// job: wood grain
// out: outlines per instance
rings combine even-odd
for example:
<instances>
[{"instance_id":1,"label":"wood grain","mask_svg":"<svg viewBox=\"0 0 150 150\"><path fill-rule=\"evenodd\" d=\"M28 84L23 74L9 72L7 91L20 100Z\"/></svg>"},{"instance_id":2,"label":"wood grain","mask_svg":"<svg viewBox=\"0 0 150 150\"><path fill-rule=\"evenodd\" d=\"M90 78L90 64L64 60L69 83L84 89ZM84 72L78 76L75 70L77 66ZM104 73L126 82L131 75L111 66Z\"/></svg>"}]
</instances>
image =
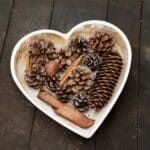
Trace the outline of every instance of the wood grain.
<instances>
[{"instance_id":1,"label":"wood grain","mask_svg":"<svg viewBox=\"0 0 150 150\"><path fill-rule=\"evenodd\" d=\"M131 71L126 85L117 103L108 117L105 121L104 123L97 133L97 136L96 149L99 150L100 147L104 147L105 149L118 150L136 150L137 148L137 122L138 118L137 113L138 97L138 93L139 83L138 85L139 77L139 44L140 28L140 24L139 19L140 11L139 2L138 0L132 1L134 0L128 0L124 1L120 0L111 0L109 4L108 13L108 21L109 21L115 24L123 30L127 35L131 43L133 56L132 63Z\"/></svg>"},{"instance_id":2,"label":"wood grain","mask_svg":"<svg viewBox=\"0 0 150 150\"><path fill-rule=\"evenodd\" d=\"M108 0L106 1L100 0L28 0L24 1L18 0L0 0L0 70L1 68L0 78L0 149L8 150L12 149L17 150L24 150L28 149L35 150L100 150L104 150L149 150L150 145L149 141L150 137L149 125L150 127L149 91L150 87L149 83L150 65L149 39L150 29L149 25L150 23L150 12L149 8L150 2L149 0L144 0L143 15L143 24L142 22L142 0ZM34 30L46 28L51 28L63 32L67 32L75 25L81 22L90 19L94 19L107 20L119 26L127 35L131 43L133 56L132 66L128 81L117 103L108 117L103 124L92 138L87 140L87 139L82 138L56 123L41 112L35 109L33 105L27 101L25 97L21 94L11 78L9 66L10 58L13 47L17 41L19 39L25 34Z\"/></svg>"},{"instance_id":3,"label":"wood grain","mask_svg":"<svg viewBox=\"0 0 150 150\"><path fill-rule=\"evenodd\" d=\"M149 131L150 125L150 107L149 109L150 103L150 99L149 101L150 95L150 37L149 39L150 35L150 12L149 5L150 7L150 2L149 0L145 0L144 2L143 9L143 20L141 16L141 20L142 26L141 35L142 33L141 43L140 62L140 106L139 111L140 115L139 130L139 138L138 143L139 141L138 147L139 145L139 150L149 150L150 148L150 129Z\"/></svg>"},{"instance_id":4,"label":"wood grain","mask_svg":"<svg viewBox=\"0 0 150 150\"><path fill-rule=\"evenodd\" d=\"M38 149L55 150L80 150L78 149L87 150L94 150L95 148L95 136L88 140L80 137L76 135L70 131L44 116L40 111L36 111L35 118L31 140L30 148L34 150ZM83 21L90 19L105 19L106 15L107 5L107 1L89 0L60 0L56 0L54 4L54 9L50 28L61 31L62 32L67 32L75 25ZM39 137L40 134L40 139Z\"/></svg>"},{"instance_id":5,"label":"wood grain","mask_svg":"<svg viewBox=\"0 0 150 150\"><path fill-rule=\"evenodd\" d=\"M0 68L1 69L0 78L1 83L0 84L0 149L8 150L12 149L17 150L23 150L28 149L28 145L29 143L33 117L34 112L34 108L25 98L19 91L17 87L12 80L10 73L10 60L11 54L13 47L19 38L20 38L25 34L34 30L41 28L47 28L49 24L49 18L51 11L52 5L51 0L42 0L42 4L40 0L27 0L24 2L19 0L15 0L14 6L10 20L9 28L7 34L7 36L3 50L3 54L1 59ZM6 7L8 6L3 6Z\"/></svg>"},{"instance_id":6,"label":"wood grain","mask_svg":"<svg viewBox=\"0 0 150 150\"><path fill-rule=\"evenodd\" d=\"M4 43L5 37L7 33L7 31L9 24L11 13L13 6L13 0L1 0L0 3L0 59L1 57L2 51Z\"/></svg>"}]
</instances>

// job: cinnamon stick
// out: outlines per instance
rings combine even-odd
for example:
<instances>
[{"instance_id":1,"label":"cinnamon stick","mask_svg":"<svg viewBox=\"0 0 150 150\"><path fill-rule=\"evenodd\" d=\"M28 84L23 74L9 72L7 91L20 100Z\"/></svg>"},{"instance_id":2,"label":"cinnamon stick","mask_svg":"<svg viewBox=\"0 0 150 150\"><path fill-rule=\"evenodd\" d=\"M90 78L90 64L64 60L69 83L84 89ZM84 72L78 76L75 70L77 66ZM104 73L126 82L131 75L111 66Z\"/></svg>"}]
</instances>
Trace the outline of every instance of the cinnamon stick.
<instances>
[{"instance_id":1,"label":"cinnamon stick","mask_svg":"<svg viewBox=\"0 0 150 150\"><path fill-rule=\"evenodd\" d=\"M93 125L95 121L94 120L89 118L82 113L70 106L66 105L63 107L61 107L55 110L58 115L62 116L67 119L79 126L83 128L87 128Z\"/></svg>"},{"instance_id":2,"label":"cinnamon stick","mask_svg":"<svg viewBox=\"0 0 150 150\"><path fill-rule=\"evenodd\" d=\"M50 105L56 109L64 106L65 105L58 100L56 100L58 99L43 89L40 89L39 93L38 94L38 98L39 98Z\"/></svg>"},{"instance_id":3,"label":"cinnamon stick","mask_svg":"<svg viewBox=\"0 0 150 150\"><path fill-rule=\"evenodd\" d=\"M49 104L53 107L55 108L55 112L59 115L65 118L79 126L83 128L86 128L92 126L94 124L95 120L89 118L85 115L77 110L70 106L68 106L59 101L56 97L52 95L48 92L42 89L42 90L39 91L38 97L45 102Z\"/></svg>"},{"instance_id":4,"label":"cinnamon stick","mask_svg":"<svg viewBox=\"0 0 150 150\"><path fill-rule=\"evenodd\" d=\"M79 56L76 60L76 62L75 60L69 68L68 66L68 68L65 72L60 79L60 83L59 84L61 85L65 82L68 77L72 72L74 69L80 62L83 57L83 55Z\"/></svg>"}]
</instances>

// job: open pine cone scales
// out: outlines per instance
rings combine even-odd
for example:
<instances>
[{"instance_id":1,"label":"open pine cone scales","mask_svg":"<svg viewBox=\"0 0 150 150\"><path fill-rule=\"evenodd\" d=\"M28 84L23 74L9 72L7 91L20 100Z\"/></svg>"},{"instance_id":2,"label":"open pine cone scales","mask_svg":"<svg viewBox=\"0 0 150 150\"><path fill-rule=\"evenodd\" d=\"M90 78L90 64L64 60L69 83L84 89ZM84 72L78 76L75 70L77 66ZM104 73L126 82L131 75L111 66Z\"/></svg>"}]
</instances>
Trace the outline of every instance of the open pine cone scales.
<instances>
[{"instance_id":1,"label":"open pine cone scales","mask_svg":"<svg viewBox=\"0 0 150 150\"><path fill-rule=\"evenodd\" d=\"M69 77L67 83L66 83L69 88L75 93L85 91L89 89L92 85L94 83L95 75L96 74L92 73L91 69L85 66L78 66L78 67L74 69L72 73Z\"/></svg>"},{"instance_id":2,"label":"open pine cone scales","mask_svg":"<svg viewBox=\"0 0 150 150\"><path fill-rule=\"evenodd\" d=\"M88 45L88 41L84 38L80 36L77 36L77 37L71 40L69 46L72 52L79 54L84 53L82 52L87 52Z\"/></svg>"},{"instance_id":3,"label":"open pine cone scales","mask_svg":"<svg viewBox=\"0 0 150 150\"><path fill-rule=\"evenodd\" d=\"M100 67L100 69L97 74L96 77L95 81L90 91L90 97L88 102L91 108L99 109L100 108L104 106L108 101L112 95L114 89L120 75L123 63L122 64L122 59L119 54L114 53L110 53L110 54L105 56L103 59L103 61Z\"/></svg>"},{"instance_id":4,"label":"open pine cone scales","mask_svg":"<svg viewBox=\"0 0 150 150\"><path fill-rule=\"evenodd\" d=\"M102 61L102 56L101 58L98 54L94 53L90 53L88 54L83 58L82 63L91 69L94 70L98 69L98 68Z\"/></svg>"},{"instance_id":5,"label":"open pine cone scales","mask_svg":"<svg viewBox=\"0 0 150 150\"><path fill-rule=\"evenodd\" d=\"M105 55L105 54L110 52L112 49L114 45L115 41L114 42L114 38L111 34L100 32L96 32L94 36L89 39L89 44L92 50L93 50L101 55Z\"/></svg>"},{"instance_id":6,"label":"open pine cone scales","mask_svg":"<svg viewBox=\"0 0 150 150\"><path fill-rule=\"evenodd\" d=\"M37 63L43 65L49 61L51 59L55 59L56 56L55 55L56 48L55 50L53 43L50 41L43 39L38 39L30 43L28 47L29 49L29 55L31 63Z\"/></svg>"},{"instance_id":7,"label":"open pine cone scales","mask_svg":"<svg viewBox=\"0 0 150 150\"><path fill-rule=\"evenodd\" d=\"M88 96L86 92L82 92L75 94L75 96L73 98L73 103L75 107L76 108L80 111L84 112L84 111L88 110L89 106L87 100Z\"/></svg>"},{"instance_id":8,"label":"open pine cone scales","mask_svg":"<svg viewBox=\"0 0 150 150\"><path fill-rule=\"evenodd\" d=\"M61 101L64 102L64 103L69 101L70 99L70 95L72 95L72 91L71 91L64 86L60 86L59 84L59 81L58 76L57 78L54 74L53 76L49 76L46 82L46 85L48 89L49 89L56 94L57 98Z\"/></svg>"},{"instance_id":9,"label":"open pine cone scales","mask_svg":"<svg viewBox=\"0 0 150 150\"><path fill-rule=\"evenodd\" d=\"M25 75L24 77L28 85L29 86L36 89L42 87L45 83L45 81L47 77L47 73L45 72L45 68L42 66L38 64L33 64L31 68L25 71Z\"/></svg>"}]
</instances>

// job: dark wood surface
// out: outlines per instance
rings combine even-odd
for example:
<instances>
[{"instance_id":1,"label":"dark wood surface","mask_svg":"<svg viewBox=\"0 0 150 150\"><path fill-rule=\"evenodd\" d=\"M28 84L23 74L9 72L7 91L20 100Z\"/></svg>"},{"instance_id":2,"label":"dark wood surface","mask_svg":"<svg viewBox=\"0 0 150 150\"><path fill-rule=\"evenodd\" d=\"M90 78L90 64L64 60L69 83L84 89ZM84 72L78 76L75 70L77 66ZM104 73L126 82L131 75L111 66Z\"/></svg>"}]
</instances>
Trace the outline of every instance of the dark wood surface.
<instances>
[{"instance_id":1,"label":"dark wood surface","mask_svg":"<svg viewBox=\"0 0 150 150\"><path fill-rule=\"evenodd\" d=\"M150 72L150 42L149 38L150 30L150 0L141 1L143 0L105 0L28 0L24 1L18 0L0 0L0 81L0 150L29 150L27 149L35 150L150 150L150 132L149 128L150 124L150 102L149 98L150 94L149 90L150 88L149 80ZM20 39L25 34L38 29L49 28L65 32L69 31L73 26L81 22L90 19L97 19L109 21L121 28L127 35L131 43L133 56L131 71L126 85L117 103L103 124L91 139L86 139L82 138L56 123L34 107L19 91L12 79L10 73L10 58L13 47L19 38Z\"/></svg>"}]
</instances>

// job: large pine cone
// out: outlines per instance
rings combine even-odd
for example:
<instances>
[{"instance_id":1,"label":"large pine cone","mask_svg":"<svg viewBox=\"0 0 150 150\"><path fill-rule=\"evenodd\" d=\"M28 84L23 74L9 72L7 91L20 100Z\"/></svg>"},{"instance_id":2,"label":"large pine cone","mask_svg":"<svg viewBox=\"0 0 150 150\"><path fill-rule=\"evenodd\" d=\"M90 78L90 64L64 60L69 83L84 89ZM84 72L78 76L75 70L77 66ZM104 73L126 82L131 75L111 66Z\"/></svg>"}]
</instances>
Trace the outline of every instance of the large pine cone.
<instances>
[{"instance_id":1,"label":"large pine cone","mask_svg":"<svg viewBox=\"0 0 150 150\"><path fill-rule=\"evenodd\" d=\"M94 82L95 77L95 73L92 73L91 69L85 66L78 66L78 67L74 69L72 73L69 77L66 84L68 87L69 88L75 93L87 90L91 87Z\"/></svg>"},{"instance_id":2,"label":"large pine cone","mask_svg":"<svg viewBox=\"0 0 150 150\"><path fill-rule=\"evenodd\" d=\"M114 89L119 78L122 68L123 62L122 64L122 59L120 55L116 53L111 53L107 55L103 58L103 61L100 67L100 69L97 74L96 77L94 84L91 89L90 92L89 104L91 108L95 108L98 109L104 106L108 101L112 95Z\"/></svg>"},{"instance_id":3,"label":"large pine cone","mask_svg":"<svg viewBox=\"0 0 150 150\"><path fill-rule=\"evenodd\" d=\"M113 38L112 34L110 34L102 32L96 32L94 36L89 39L89 42L90 48L101 55L105 55L105 54L110 52L112 49L114 45L114 36Z\"/></svg>"},{"instance_id":4,"label":"large pine cone","mask_svg":"<svg viewBox=\"0 0 150 150\"><path fill-rule=\"evenodd\" d=\"M56 58L57 57L55 53L56 53L56 49L54 47L53 43L51 41L43 39L38 39L36 40L31 43L30 44L28 48L29 48L29 56L32 63L33 65L33 63L37 63L43 65L49 61L50 60L52 60Z\"/></svg>"},{"instance_id":5,"label":"large pine cone","mask_svg":"<svg viewBox=\"0 0 150 150\"><path fill-rule=\"evenodd\" d=\"M102 56L101 58L98 54L94 53L90 53L86 55L82 60L82 64L86 65L88 67L93 70L99 69L98 68L102 61Z\"/></svg>"},{"instance_id":6,"label":"large pine cone","mask_svg":"<svg viewBox=\"0 0 150 150\"><path fill-rule=\"evenodd\" d=\"M33 64L31 68L31 69L25 71L25 76L24 76L26 81L28 85L29 86L33 88L37 89L41 87L45 84L45 81L47 77L47 73L45 72L45 68L42 66L38 64Z\"/></svg>"}]
</instances>

